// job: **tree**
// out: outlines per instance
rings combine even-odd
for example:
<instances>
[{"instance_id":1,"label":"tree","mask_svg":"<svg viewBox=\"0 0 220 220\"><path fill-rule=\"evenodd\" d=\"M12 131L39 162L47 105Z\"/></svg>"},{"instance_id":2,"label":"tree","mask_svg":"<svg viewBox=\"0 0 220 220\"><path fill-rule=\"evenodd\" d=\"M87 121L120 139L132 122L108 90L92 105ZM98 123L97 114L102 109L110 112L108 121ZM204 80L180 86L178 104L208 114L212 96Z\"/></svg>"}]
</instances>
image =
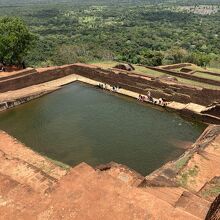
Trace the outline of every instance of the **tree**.
<instances>
[{"instance_id":1,"label":"tree","mask_svg":"<svg viewBox=\"0 0 220 220\"><path fill-rule=\"evenodd\" d=\"M86 62L89 60L90 56L88 51L85 47L81 46L68 45L64 44L64 45L57 46L59 47L55 50L53 57L52 55L52 60L55 65L59 65L70 64L78 62Z\"/></svg>"},{"instance_id":2,"label":"tree","mask_svg":"<svg viewBox=\"0 0 220 220\"><path fill-rule=\"evenodd\" d=\"M21 19L14 17L2 17L4 18L0 18L0 32L1 30L0 39L0 62L3 63L7 65L20 65L24 62L24 58L27 53L27 52L31 45L31 43L34 37L33 36L30 32L25 24Z\"/></svg>"},{"instance_id":3,"label":"tree","mask_svg":"<svg viewBox=\"0 0 220 220\"><path fill-rule=\"evenodd\" d=\"M170 63L175 64L185 62L185 59L188 54L188 53L185 49L177 47L172 47L171 49L167 51L167 53L165 57L165 60L168 60Z\"/></svg>"},{"instance_id":4,"label":"tree","mask_svg":"<svg viewBox=\"0 0 220 220\"><path fill-rule=\"evenodd\" d=\"M199 66L203 67L207 67L210 63L212 59L212 56L208 54L197 52L198 53L193 53L189 54L189 55L186 59L187 62L193 63Z\"/></svg>"}]
</instances>

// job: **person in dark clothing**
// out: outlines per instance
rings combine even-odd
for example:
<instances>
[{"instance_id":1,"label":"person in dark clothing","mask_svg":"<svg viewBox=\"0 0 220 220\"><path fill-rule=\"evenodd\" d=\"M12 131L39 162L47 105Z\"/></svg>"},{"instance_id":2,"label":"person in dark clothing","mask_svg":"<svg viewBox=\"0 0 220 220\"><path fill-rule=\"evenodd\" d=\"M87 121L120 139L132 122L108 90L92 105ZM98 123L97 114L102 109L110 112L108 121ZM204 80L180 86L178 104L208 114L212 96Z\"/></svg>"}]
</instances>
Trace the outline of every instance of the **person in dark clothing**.
<instances>
[{"instance_id":1,"label":"person in dark clothing","mask_svg":"<svg viewBox=\"0 0 220 220\"><path fill-rule=\"evenodd\" d=\"M21 64L23 69L26 69L26 66L24 61L23 60L22 64Z\"/></svg>"}]
</instances>

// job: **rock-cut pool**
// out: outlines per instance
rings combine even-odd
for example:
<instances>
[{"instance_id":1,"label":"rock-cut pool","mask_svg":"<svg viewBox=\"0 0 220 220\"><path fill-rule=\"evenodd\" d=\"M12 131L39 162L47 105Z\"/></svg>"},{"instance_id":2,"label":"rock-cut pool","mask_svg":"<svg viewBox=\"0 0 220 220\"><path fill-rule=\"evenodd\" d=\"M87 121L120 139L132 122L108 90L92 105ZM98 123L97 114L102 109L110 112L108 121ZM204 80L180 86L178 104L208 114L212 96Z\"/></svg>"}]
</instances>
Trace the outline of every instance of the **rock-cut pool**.
<instances>
[{"instance_id":1,"label":"rock-cut pool","mask_svg":"<svg viewBox=\"0 0 220 220\"><path fill-rule=\"evenodd\" d=\"M55 92L5 112L0 113L0 128L16 138L32 149L50 158L72 166L76 165L83 161L93 166L107 163L113 161L126 165L144 175L148 174L170 160L175 159L183 153L186 146L195 141L204 129L204 125L187 121L177 115L151 107L132 99L114 94L80 83L73 83Z\"/></svg>"}]
</instances>

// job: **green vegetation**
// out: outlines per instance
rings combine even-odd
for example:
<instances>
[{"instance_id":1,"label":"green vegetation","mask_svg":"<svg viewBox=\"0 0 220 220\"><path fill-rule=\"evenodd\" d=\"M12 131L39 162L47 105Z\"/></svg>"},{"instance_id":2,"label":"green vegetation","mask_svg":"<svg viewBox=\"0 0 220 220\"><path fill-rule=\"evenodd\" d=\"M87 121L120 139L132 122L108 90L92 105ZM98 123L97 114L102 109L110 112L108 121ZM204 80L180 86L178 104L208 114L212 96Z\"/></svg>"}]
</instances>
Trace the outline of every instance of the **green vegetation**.
<instances>
[{"instance_id":1,"label":"green vegetation","mask_svg":"<svg viewBox=\"0 0 220 220\"><path fill-rule=\"evenodd\" d=\"M70 169L70 166L66 164L56 160L54 160L48 157L44 156L46 158L54 164L62 168L67 170ZM48 171L49 173L49 170Z\"/></svg>"},{"instance_id":2,"label":"green vegetation","mask_svg":"<svg viewBox=\"0 0 220 220\"><path fill-rule=\"evenodd\" d=\"M24 60L24 56L26 55L31 43L33 39L33 37L24 23L20 19L11 17L4 17L0 19L0 28L1 32L0 39L0 62L5 64L8 65L21 65Z\"/></svg>"},{"instance_id":3,"label":"green vegetation","mask_svg":"<svg viewBox=\"0 0 220 220\"><path fill-rule=\"evenodd\" d=\"M219 86L212 85L207 83L204 83L196 81L191 80L178 77L175 78L177 78L179 82L190 85L197 87L195 86L209 89L214 89L218 90L220 89Z\"/></svg>"},{"instance_id":4,"label":"green vegetation","mask_svg":"<svg viewBox=\"0 0 220 220\"><path fill-rule=\"evenodd\" d=\"M208 186L210 187L206 187L203 191L202 189L202 194L203 196L208 198L209 197L217 197L220 193L220 180L219 178L213 182Z\"/></svg>"},{"instance_id":5,"label":"green vegetation","mask_svg":"<svg viewBox=\"0 0 220 220\"><path fill-rule=\"evenodd\" d=\"M217 81L220 81L220 73L219 76L212 75L205 73L201 72L197 72L192 75L194 75L202 78L209 79Z\"/></svg>"},{"instance_id":6,"label":"green vegetation","mask_svg":"<svg viewBox=\"0 0 220 220\"><path fill-rule=\"evenodd\" d=\"M205 88L210 89L214 89L219 90L220 88L219 86L212 85L207 83L200 82L192 80L179 77L175 77L178 81L178 82L190 85L192 86ZM148 75L148 76L159 77L165 75L169 76L170 75L154 70L152 70L143 66L139 66L134 64L133 66L135 67L135 72ZM112 61L96 61L94 62L90 62L90 64L93 64L99 67L106 69L114 67L118 62ZM203 70L202 68L198 67L197 67L193 65L192 67L195 69L197 68ZM207 75L209 76L207 77L211 76L212 80L213 79L211 75ZM176 69L175 70L176 72Z\"/></svg>"},{"instance_id":7,"label":"green vegetation","mask_svg":"<svg viewBox=\"0 0 220 220\"><path fill-rule=\"evenodd\" d=\"M0 3L0 12L1 16L17 16L25 21L36 36L35 45L26 57L28 64L34 66L60 65L65 63L98 61L107 60L113 60L154 66L164 64L170 64L180 62L191 62L201 66L211 65L216 68L219 64L220 46L219 42L220 28L220 13L218 10L220 4L218 0L195 0L191 1L181 0L125 0L121 1L111 0L85 0L81 1L77 0L40 0L36 2L35 0L13 0L9 1L3 0ZM202 14L194 11L182 10L184 6L197 7L200 11L202 8ZM215 13L208 14L204 14L204 10L210 10ZM204 8L202 5L210 5L214 7Z\"/></svg>"},{"instance_id":8,"label":"green vegetation","mask_svg":"<svg viewBox=\"0 0 220 220\"><path fill-rule=\"evenodd\" d=\"M220 69L218 68L208 68L207 71L215 72L220 74Z\"/></svg>"},{"instance_id":9,"label":"green vegetation","mask_svg":"<svg viewBox=\"0 0 220 220\"><path fill-rule=\"evenodd\" d=\"M175 164L177 171L181 170L187 163L189 161L190 157L190 155L187 155L183 157L178 160Z\"/></svg>"},{"instance_id":10,"label":"green vegetation","mask_svg":"<svg viewBox=\"0 0 220 220\"><path fill-rule=\"evenodd\" d=\"M195 165L194 167L190 169L185 171L182 173L181 174L179 179L179 183L180 185L186 187L190 180L190 183L193 183L194 182L193 177L196 177L198 174L199 170L198 166Z\"/></svg>"},{"instance_id":11,"label":"green vegetation","mask_svg":"<svg viewBox=\"0 0 220 220\"><path fill-rule=\"evenodd\" d=\"M146 75L155 77L159 77L166 74L163 73L155 70L152 70L143 66L135 65L134 63L135 72L142 74L146 74ZM90 64L93 64L99 67L106 69L111 68L115 66L117 65L115 64L119 64L119 62L113 61L96 61L94 62L90 62Z\"/></svg>"},{"instance_id":12,"label":"green vegetation","mask_svg":"<svg viewBox=\"0 0 220 220\"><path fill-rule=\"evenodd\" d=\"M147 74L147 75L155 77L159 77L165 75L164 73L154 70L152 70L148 68L142 66L134 65L136 72L141 73Z\"/></svg>"}]
</instances>

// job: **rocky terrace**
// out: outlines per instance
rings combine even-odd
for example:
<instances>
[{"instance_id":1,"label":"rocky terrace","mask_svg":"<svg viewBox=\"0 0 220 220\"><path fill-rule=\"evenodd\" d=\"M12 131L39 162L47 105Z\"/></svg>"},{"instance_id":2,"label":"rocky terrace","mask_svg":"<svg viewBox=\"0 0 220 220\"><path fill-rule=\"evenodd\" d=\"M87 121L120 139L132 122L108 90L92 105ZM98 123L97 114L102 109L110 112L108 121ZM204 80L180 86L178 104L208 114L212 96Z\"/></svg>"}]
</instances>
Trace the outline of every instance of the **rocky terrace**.
<instances>
[{"instance_id":1,"label":"rocky terrace","mask_svg":"<svg viewBox=\"0 0 220 220\"><path fill-rule=\"evenodd\" d=\"M125 166L114 163L99 167L95 169L84 163L72 168L62 168L56 165L47 159L34 152L4 132L0 132L0 159L1 163L0 176L0 210L1 214L0 219L104 219L162 219L193 219L204 219L208 211L210 205L209 201L197 195L182 187L143 187L144 177L131 170Z\"/></svg>"}]
</instances>

